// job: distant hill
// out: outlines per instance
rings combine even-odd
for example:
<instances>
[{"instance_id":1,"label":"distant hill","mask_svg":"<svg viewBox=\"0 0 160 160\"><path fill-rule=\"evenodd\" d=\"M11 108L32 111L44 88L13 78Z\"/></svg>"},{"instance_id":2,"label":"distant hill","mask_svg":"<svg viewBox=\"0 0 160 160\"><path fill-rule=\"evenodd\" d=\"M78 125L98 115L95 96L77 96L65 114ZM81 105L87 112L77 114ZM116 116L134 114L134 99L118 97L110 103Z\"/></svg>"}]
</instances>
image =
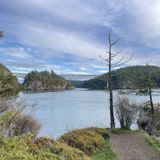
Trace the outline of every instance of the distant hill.
<instances>
[{"instance_id":1,"label":"distant hill","mask_svg":"<svg viewBox=\"0 0 160 160\"><path fill-rule=\"evenodd\" d=\"M83 88L83 86L85 82L85 81L72 80L68 82L72 83L71 84L77 88Z\"/></svg>"},{"instance_id":2,"label":"distant hill","mask_svg":"<svg viewBox=\"0 0 160 160\"><path fill-rule=\"evenodd\" d=\"M33 71L29 73L28 73L25 78L24 81L23 86L24 84L24 89L27 90L33 90L37 91L46 90L61 90L70 89L74 87L67 81L63 78L59 76L52 71L51 72L51 73L47 71L43 71L39 72L37 71Z\"/></svg>"},{"instance_id":3,"label":"distant hill","mask_svg":"<svg viewBox=\"0 0 160 160\"><path fill-rule=\"evenodd\" d=\"M16 95L19 91L19 84L17 79L16 76L14 76L8 68L7 68L2 64L0 64L0 96L9 96Z\"/></svg>"},{"instance_id":4,"label":"distant hill","mask_svg":"<svg viewBox=\"0 0 160 160\"><path fill-rule=\"evenodd\" d=\"M113 71L112 74L113 75L112 77L113 89L133 89L140 88L142 85L142 80L140 80L140 79L148 74L148 69L149 69L153 86L155 88L160 88L160 67L154 66L149 66L147 69L146 66L132 66L130 67L123 68ZM95 89L104 89L106 88L107 74L104 74L95 78L84 82L85 83L81 86L84 88Z\"/></svg>"}]
</instances>

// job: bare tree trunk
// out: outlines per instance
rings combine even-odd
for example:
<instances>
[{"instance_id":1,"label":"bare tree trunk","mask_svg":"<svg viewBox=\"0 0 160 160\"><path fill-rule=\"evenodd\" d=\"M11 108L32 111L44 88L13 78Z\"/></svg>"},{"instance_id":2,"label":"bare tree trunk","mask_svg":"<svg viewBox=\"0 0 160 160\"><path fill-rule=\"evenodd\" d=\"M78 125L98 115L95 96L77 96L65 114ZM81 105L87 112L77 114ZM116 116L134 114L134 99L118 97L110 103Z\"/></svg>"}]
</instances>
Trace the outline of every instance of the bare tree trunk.
<instances>
[{"instance_id":1,"label":"bare tree trunk","mask_svg":"<svg viewBox=\"0 0 160 160\"><path fill-rule=\"evenodd\" d=\"M152 119L153 121L154 113L154 108L152 94L151 82L151 78L149 66L147 63L146 65L148 68L148 86L150 101L151 109Z\"/></svg>"},{"instance_id":2,"label":"bare tree trunk","mask_svg":"<svg viewBox=\"0 0 160 160\"><path fill-rule=\"evenodd\" d=\"M120 51L116 53L112 53L112 48L119 40L120 39L112 40L111 37L111 32L109 32L108 39L108 51L106 51L107 55L107 58L104 58L100 56L100 58L106 62L107 62L106 64L108 71L107 77L107 81L106 83L108 84L107 87L109 90L109 94L110 110L110 125L111 129L114 128L115 128L114 110L113 100L113 96L112 79L112 70L115 66L116 67L120 66L128 62L132 57L132 55L128 60L124 61L124 57L122 56L120 57L118 61L115 62L114 59L116 57L122 52Z\"/></svg>"},{"instance_id":3,"label":"bare tree trunk","mask_svg":"<svg viewBox=\"0 0 160 160\"><path fill-rule=\"evenodd\" d=\"M154 115L154 108L152 94L151 85L151 81L149 77L149 90L150 102L151 108L152 118Z\"/></svg>"},{"instance_id":4,"label":"bare tree trunk","mask_svg":"<svg viewBox=\"0 0 160 160\"><path fill-rule=\"evenodd\" d=\"M112 67L111 69L112 65L111 62L112 58L111 60L112 56L111 58L112 52L112 47L110 33L109 34L109 53L108 51L109 55L109 71L108 75L109 73L108 79L109 77L108 84L109 82L108 86L109 88L110 102L110 121L111 125L110 123L111 129L114 128L115 128L114 112L113 99L112 83L112 69L111 71Z\"/></svg>"}]
</instances>

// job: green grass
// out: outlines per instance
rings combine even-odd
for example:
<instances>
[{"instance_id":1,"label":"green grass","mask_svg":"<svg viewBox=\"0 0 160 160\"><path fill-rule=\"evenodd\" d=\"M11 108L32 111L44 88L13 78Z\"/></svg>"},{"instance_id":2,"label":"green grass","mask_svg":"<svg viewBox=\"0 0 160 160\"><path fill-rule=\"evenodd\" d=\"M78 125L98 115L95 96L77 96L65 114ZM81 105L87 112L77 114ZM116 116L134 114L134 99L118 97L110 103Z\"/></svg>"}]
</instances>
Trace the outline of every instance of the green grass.
<instances>
[{"instance_id":1,"label":"green grass","mask_svg":"<svg viewBox=\"0 0 160 160\"><path fill-rule=\"evenodd\" d=\"M121 134L128 133L126 134L130 133L132 133L134 132L129 129L122 128L124 129L119 128L115 128L114 130L113 128L111 132L117 134Z\"/></svg>"},{"instance_id":2,"label":"green grass","mask_svg":"<svg viewBox=\"0 0 160 160\"><path fill-rule=\"evenodd\" d=\"M97 152L93 155L91 156L91 160L117 160L117 156L114 154L109 143L110 142L106 142L106 143L105 147L101 150Z\"/></svg>"},{"instance_id":3,"label":"green grass","mask_svg":"<svg viewBox=\"0 0 160 160\"><path fill-rule=\"evenodd\" d=\"M160 140L156 139L156 138L151 136L144 132L140 132L139 134L145 138L148 143L152 146L154 146L152 147L160 153Z\"/></svg>"}]
</instances>

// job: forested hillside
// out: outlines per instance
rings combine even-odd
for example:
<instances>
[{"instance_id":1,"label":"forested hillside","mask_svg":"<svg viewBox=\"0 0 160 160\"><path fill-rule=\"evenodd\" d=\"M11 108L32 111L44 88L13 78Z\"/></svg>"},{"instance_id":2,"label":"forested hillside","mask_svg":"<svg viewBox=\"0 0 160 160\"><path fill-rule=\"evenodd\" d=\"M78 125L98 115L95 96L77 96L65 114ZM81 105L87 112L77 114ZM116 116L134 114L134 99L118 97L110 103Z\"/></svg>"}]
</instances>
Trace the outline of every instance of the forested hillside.
<instances>
[{"instance_id":1,"label":"forested hillside","mask_svg":"<svg viewBox=\"0 0 160 160\"><path fill-rule=\"evenodd\" d=\"M25 78L24 82L23 86L24 85L25 90L58 90L71 89L73 86L67 81L63 78L59 76L52 71L51 72L51 73L47 71L43 71L39 72L37 71L33 71L29 73L28 74Z\"/></svg>"},{"instance_id":2,"label":"forested hillside","mask_svg":"<svg viewBox=\"0 0 160 160\"><path fill-rule=\"evenodd\" d=\"M143 66L132 66L130 67L123 68L113 71L112 73L112 77L113 89L132 89L141 88L142 84L143 85L144 77L148 76L149 73L151 78L153 88L160 88L160 67L154 66L147 66L149 67ZM106 88L107 74L103 74L103 75L97 77L93 79L89 80L85 82L84 83L82 87L84 88L95 89L104 89Z\"/></svg>"},{"instance_id":3,"label":"forested hillside","mask_svg":"<svg viewBox=\"0 0 160 160\"><path fill-rule=\"evenodd\" d=\"M4 65L0 64L0 96L7 96L16 95L18 93L19 89L19 84L17 79L16 76L13 75L8 68L7 69Z\"/></svg>"}]
</instances>

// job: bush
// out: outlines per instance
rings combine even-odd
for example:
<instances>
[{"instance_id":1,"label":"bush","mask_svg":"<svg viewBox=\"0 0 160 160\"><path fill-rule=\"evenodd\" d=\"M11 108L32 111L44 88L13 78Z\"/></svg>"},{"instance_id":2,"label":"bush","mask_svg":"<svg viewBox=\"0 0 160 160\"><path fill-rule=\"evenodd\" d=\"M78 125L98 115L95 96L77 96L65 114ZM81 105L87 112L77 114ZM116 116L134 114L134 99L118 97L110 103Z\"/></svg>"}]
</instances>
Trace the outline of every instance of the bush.
<instances>
[{"instance_id":1,"label":"bush","mask_svg":"<svg viewBox=\"0 0 160 160\"><path fill-rule=\"evenodd\" d=\"M85 153L75 148L73 148L63 143L58 142L48 138L38 138L34 143L39 149L48 150L53 153L60 156L62 159L69 160L87 160L88 158Z\"/></svg>"},{"instance_id":2,"label":"bush","mask_svg":"<svg viewBox=\"0 0 160 160\"><path fill-rule=\"evenodd\" d=\"M78 149L82 151L88 155L90 155L97 151L98 150L104 147L105 143L105 138L110 136L107 134L105 129L91 128L88 129L81 129L73 131L62 136L59 140L61 142L66 144L70 146Z\"/></svg>"},{"instance_id":3,"label":"bush","mask_svg":"<svg viewBox=\"0 0 160 160\"><path fill-rule=\"evenodd\" d=\"M73 148L61 143L53 141L52 139L44 138L34 139L34 136L30 134L26 134L28 135L18 136L13 137L15 138L7 138L1 137L0 140L0 159L3 160L49 160L89 160L89 159L83 152Z\"/></svg>"},{"instance_id":4,"label":"bush","mask_svg":"<svg viewBox=\"0 0 160 160\"><path fill-rule=\"evenodd\" d=\"M0 99L0 135L3 136L7 136L11 137L12 136L25 134L30 132L34 134L37 134L40 128L40 124L30 116L24 114L26 106L24 101L22 100L18 101L11 99Z\"/></svg>"},{"instance_id":5,"label":"bush","mask_svg":"<svg viewBox=\"0 0 160 160\"><path fill-rule=\"evenodd\" d=\"M154 105L154 109L155 109L154 115L152 115L150 105L148 105L144 106L140 112L139 117L137 122L140 129L142 129L148 133L149 135L153 135L159 137L160 137L160 104L156 104L158 105Z\"/></svg>"},{"instance_id":6,"label":"bush","mask_svg":"<svg viewBox=\"0 0 160 160\"><path fill-rule=\"evenodd\" d=\"M31 135L27 135L25 136L20 136L12 138L0 138L0 159L5 160L36 160L34 159L43 160L60 160L60 157L55 154L52 153L48 151L44 150L37 149L37 152L32 153L30 150L30 145L28 145L28 143L32 138L32 136Z\"/></svg>"},{"instance_id":7,"label":"bush","mask_svg":"<svg viewBox=\"0 0 160 160\"><path fill-rule=\"evenodd\" d=\"M47 138L43 137L37 138L32 134L26 134L19 136L15 136L11 138L1 137L0 138L0 159L5 160L58 160L90 160L90 159L83 151L90 155L97 150L99 153L99 149L106 149L108 154L111 156L113 154L109 145L109 141L104 141L106 140L104 139L109 137L109 135L106 130L107 129L91 128L87 128L89 129L82 129L74 131L63 136L62 136L60 140L56 141L52 139ZM74 143L71 144L76 144L74 149L72 146L68 146L66 142L66 141L69 142L70 140ZM63 137L66 137L65 141L64 141Z\"/></svg>"},{"instance_id":8,"label":"bush","mask_svg":"<svg viewBox=\"0 0 160 160\"><path fill-rule=\"evenodd\" d=\"M137 115L137 106L134 104L130 104L130 103L127 97L124 97L122 96L118 98L118 101L116 105L115 104L116 114L118 119L120 123L121 128L131 129L130 128L130 127L135 120Z\"/></svg>"},{"instance_id":9,"label":"bush","mask_svg":"<svg viewBox=\"0 0 160 160\"><path fill-rule=\"evenodd\" d=\"M27 116L20 116L17 120L15 124L15 125L12 130L13 134L14 135L18 136L19 135L25 134L31 132L29 133L36 134L37 134L40 128L40 124L34 119L30 116L29 115Z\"/></svg>"}]
</instances>

